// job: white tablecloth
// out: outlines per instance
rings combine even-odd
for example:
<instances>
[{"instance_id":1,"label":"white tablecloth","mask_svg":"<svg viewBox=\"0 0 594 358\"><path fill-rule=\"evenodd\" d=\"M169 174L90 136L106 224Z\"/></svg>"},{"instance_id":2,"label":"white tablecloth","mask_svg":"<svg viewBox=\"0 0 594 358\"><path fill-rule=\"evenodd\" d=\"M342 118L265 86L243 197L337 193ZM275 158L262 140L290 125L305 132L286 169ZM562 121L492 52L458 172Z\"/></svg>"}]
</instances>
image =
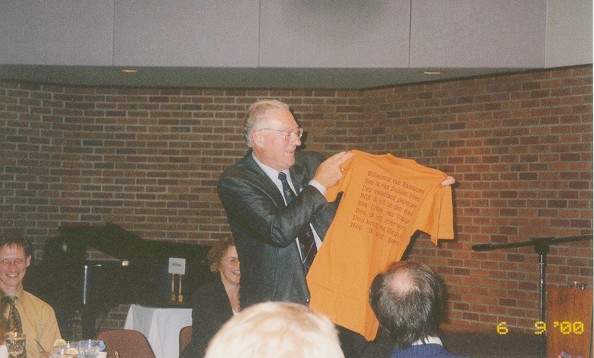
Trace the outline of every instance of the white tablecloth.
<instances>
[{"instance_id":1,"label":"white tablecloth","mask_svg":"<svg viewBox=\"0 0 594 358\"><path fill-rule=\"evenodd\" d=\"M162 308L148 307L132 304L128 312L124 329L133 329L142 332L147 338L155 354L156 358L179 358L179 332L184 326L188 326L192 324L191 313L191 308Z\"/></svg>"}]
</instances>

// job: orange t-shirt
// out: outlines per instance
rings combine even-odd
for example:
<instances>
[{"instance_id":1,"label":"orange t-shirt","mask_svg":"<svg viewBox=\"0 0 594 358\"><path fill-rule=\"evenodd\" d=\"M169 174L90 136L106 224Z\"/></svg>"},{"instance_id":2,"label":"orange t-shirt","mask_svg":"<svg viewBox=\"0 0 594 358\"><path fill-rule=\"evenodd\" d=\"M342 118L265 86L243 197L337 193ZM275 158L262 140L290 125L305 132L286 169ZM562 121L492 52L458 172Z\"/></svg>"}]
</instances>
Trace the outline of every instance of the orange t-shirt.
<instances>
[{"instance_id":1,"label":"orange t-shirt","mask_svg":"<svg viewBox=\"0 0 594 358\"><path fill-rule=\"evenodd\" d=\"M329 201L335 200L339 192L343 194L337 213L326 235L308 275L307 280L311 295L310 306L313 310L325 314L336 324L362 334L368 340L375 338L379 324L368 303L368 292L372 279L390 264L401 259L413 234L418 230L428 233L435 245L438 239L453 239L453 215L451 187L440 184L448 176L443 172L420 165L413 160L397 158L389 154L375 155L353 150L354 155L345 166L344 176L338 184L328 190L326 196Z\"/></svg>"}]
</instances>

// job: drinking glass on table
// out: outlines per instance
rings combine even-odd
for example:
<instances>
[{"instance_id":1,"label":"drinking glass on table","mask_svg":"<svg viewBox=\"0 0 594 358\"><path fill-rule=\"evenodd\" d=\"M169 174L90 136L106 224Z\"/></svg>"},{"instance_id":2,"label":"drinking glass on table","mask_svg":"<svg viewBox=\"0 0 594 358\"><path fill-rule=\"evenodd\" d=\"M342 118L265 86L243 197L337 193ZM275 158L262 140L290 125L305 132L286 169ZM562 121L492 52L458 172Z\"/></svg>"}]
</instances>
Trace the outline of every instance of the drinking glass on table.
<instances>
[{"instance_id":1,"label":"drinking glass on table","mask_svg":"<svg viewBox=\"0 0 594 358\"><path fill-rule=\"evenodd\" d=\"M6 332L6 345L9 357L16 357L24 352L25 345L26 341L25 338L25 334L21 332Z\"/></svg>"},{"instance_id":2,"label":"drinking glass on table","mask_svg":"<svg viewBox=\"0 0 594 358\"><path fill-rule=\"evenodd\" d=\"M78 342L78 346L79 354L78 358L97 358L101 350L100 345L101 341L97 340L83 340Z\"/></svg>"},{"instance_id":3,"label":"drinking glass on table","mask_svg":"<svg viewBox=\"0 0 594 358\"><path fill-rule=\"evenodd\" d=\"M57 347L52 350L49 355L49 358L76 358L78 354L68 353L68 352L66 348Z\"/></svg>"},{"instance_id":4,"label":"drinking glass on table","mask_svg":"<svg viewBox=\"0 0 594 358\"><path fill-rule=\"evenodd\" d=\"M60 346L54 346L50 353L48 358L78 358L78 341L72 341Z\"/></svg>"}]
</instances>

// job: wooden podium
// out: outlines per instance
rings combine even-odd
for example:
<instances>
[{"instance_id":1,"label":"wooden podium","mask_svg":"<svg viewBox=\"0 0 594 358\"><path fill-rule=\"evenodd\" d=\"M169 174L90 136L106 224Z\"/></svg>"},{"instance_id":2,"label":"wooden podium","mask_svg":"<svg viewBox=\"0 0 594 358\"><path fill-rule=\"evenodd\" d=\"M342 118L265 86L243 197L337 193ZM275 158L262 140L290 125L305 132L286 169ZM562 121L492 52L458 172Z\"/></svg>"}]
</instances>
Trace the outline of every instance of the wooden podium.
<instances>
[{"instance_id":1,"label":"wooden podium","mask_svg":"<svg viewBox=\"0 0 594 358\"><path fill-rule=\"evenodd\" d=\"M592 312L593 294L592 289L586 289L559 287L547 287L547 320L546 324L547 344L547 357L553 358L557 358L561 352L565 352L573 358L580 356L584 358L591 357L592 331Z\"/></svg>"}]
</instances>

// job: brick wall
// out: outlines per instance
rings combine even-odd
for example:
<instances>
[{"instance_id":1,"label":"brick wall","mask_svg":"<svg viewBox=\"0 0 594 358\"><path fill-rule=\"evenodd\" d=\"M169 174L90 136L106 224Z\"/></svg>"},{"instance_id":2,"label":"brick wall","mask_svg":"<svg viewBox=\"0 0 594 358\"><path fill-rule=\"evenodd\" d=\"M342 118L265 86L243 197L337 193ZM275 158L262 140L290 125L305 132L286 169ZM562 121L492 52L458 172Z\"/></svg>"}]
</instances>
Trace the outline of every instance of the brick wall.
<instances>
[{"instance_id":1,"label":"brick wall","mask_svg":"<svg viewBox=\"0 0 594 358\"><path fill-rule=\"evenodd\" d=\"M428 239L418 238L411 246L410 257L419 258L436 268L445 277L449 288L452 322L477 322L495 331L497 323L505 320L511 332L530 331L539 319L539 256L532 245L522 248L509 248L487 252L474 252L471 246L483 243L509 243L529 241L533 237L564 237L592 233L592 75L590 67L550 71L366 91L364 113L374 120L370 130L377 138L369 149L415 159L422 164L442 170L456 177L455 201L456 242L442 242L438 248L433 248ZM552 246L547 256L546 281L549 285L565 286L573 279L592 283L592 240Z\"/></svg>"},{"instance_id":2,"label":"brick wall","mask_svg":"<svg viewBox=\"0 0 594 358\"><path fill-rule=\"evenodd\" d=\"M521 242L543 236L564 237L592 233L592 67L588 66L483 78L358 91L254 90L83 88L0 81L0 232L25 235L35 242L36 256L40 260L45 240L56 235L58 225L116 223L145 239L209 244L230 232L215 190L217 179L223 168L235 162L245 151L241 127L243 114L249 104L261 97L277 97L292 105L297 119L307 129L306 148L328 154L353 148L375 153L389 152L447 172L458 179L454 192L456 240L435 247L421 234L411 242L409 257L425 261L443 275L450 291L450 318L453 325L471 324L494 331L499 321L506 321L512 332L530 331L539 317L539 258L532 246L485 252L472 251L473 244ZM565 287L571 279L592 283L592 241L551 246L547 259L547 284ZM115 309L106 325L121 326L125 308Z\"/></svg>"}]
</instances>

